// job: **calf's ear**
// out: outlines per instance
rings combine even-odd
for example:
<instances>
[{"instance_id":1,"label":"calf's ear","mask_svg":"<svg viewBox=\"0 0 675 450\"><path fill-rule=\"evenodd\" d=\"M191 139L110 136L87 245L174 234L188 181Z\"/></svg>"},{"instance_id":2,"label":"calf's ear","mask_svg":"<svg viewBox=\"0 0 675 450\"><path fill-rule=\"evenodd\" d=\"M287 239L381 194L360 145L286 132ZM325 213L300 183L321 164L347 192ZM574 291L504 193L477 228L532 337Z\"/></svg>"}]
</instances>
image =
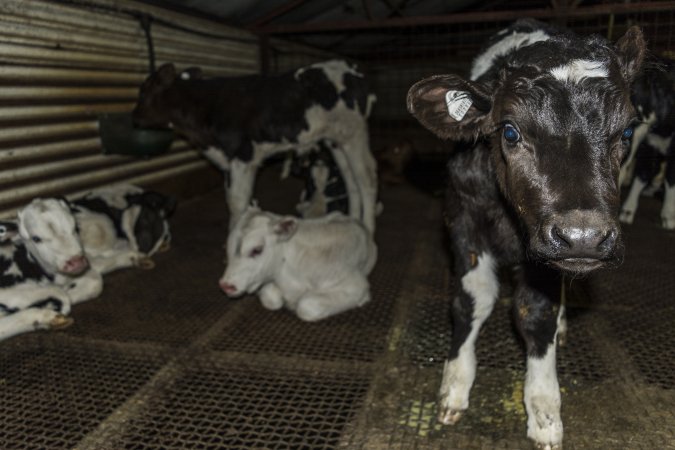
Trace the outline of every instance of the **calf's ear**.
<instances>
[{"instance_id":1,"label":"calf's ear","mask_svg":"<svg viewBox=\"0 0 675 450\"><path fill-rule=\"evenodd\" d=\"M288 216L280 219L273 224L273 230L279 241L281 242L289 240L295 233L297 230L298 223L296 218Z\"/></svg>"},{"instance_id":2,"label":"calf's ear","mask_svg":"<svg viewBox=\"0 0 675 450\"><path fill-rule=\"evenodd\" d=\"M160 85L165 86L172 84L176 77L176 71L175 67L173 63L165 63L157 69L156 74L157 78L159 81Z\"/></svg>"},{"instance_id":3,"label":"calf's ear","mask_svg":"<svg viewBox=\"0 0 675 450\"><path fill-rule=\"evenodd\" d=\"M461 140L472 140L479 136L486 128L492 103L490 95L486 87L474 82L467 81L455 75L437 75L422 80L416 83L409 89L407 97L407 109L425 127L442 139Z\"/></svg>"},{"instance_id":4,"label":"calf's ear","mask_svg":"<svg viewBox=\"0 0 675 450\"><path fill-rule=\"evenodd\" d=\"M646 51L646 43L642 32L638 26L632 26L615 44L623 74L624 77L629 83L633 81L641 70Z\"/></svg>"}]
</instances>

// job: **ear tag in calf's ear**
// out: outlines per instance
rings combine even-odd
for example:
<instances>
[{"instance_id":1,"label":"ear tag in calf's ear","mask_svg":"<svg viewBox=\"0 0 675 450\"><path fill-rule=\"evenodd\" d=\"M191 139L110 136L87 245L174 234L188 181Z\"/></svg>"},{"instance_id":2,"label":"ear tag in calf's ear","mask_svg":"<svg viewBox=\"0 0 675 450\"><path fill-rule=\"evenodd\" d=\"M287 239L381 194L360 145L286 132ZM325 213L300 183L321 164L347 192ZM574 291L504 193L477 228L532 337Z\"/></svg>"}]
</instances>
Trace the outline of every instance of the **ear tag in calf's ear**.
<instances>
[{"instance_id":1,"label":"ear tag in calf's ear","mask_svg":"<svg viewBox=\"0 0 675 450\"><path fill-rule=\"evenodd\" d=\"M450 90L446 92L445 99L449 115L457 121L461 121L472 104L473 103L469 96L469 93L464 91L458 91Z\"/></svg>"}]
</instances>

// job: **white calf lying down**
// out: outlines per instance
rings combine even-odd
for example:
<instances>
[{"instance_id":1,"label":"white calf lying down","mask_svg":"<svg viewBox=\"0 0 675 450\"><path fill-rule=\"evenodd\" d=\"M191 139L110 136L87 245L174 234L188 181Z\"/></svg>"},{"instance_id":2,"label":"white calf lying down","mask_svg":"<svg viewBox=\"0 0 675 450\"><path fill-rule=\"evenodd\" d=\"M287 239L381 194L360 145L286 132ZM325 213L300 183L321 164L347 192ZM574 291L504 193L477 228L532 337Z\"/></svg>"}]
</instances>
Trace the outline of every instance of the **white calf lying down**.
<instances>
[{"instance_id":1,"label":"white calf lying down","mask_svg":"<svg viewBox=\"0 0 675 450\"><path fill-rule=\"evenodd\" d=\"M162 248L168 248L170 237L168 219L175 207L175 201L171 198L152 191L145 191L139 187L127 184L120 184L88 192L84 197L71 202L71 207L78 224L83 245L93 268L103 274L119 269L135 266L146 268L154 268L154 263L149 257Z\"/></svg>"},{"instance_id":2,"label":"white calf lying down","mask_svg":"<svg viewBox=\"0 0 675 450\"><path fill-rule=\"evenodd\" d=\"M100 274L90 269L79 238L75 221L66 202L58 199L36 199L18 212L18 222L0 222L0 340L36 329L58 328L69 325L72 321L65 316L70 312L71 305L97 297L103 288Z\"/></svg>"},{"instance_id":3,"label":"white calf lying down","mask_svg":"<svg viewBox=\"0 0 675 450\"><path fill-rule=\"evenodd\" d=\"M220 281L220 286L227 295L233 297L258 291L263 306L274 311L284 306L296 313L299 318L306 321L316 321L364 304L370 300L369 284L367 278L376 261L378 251L369 232L356 220L336 212L320 218L302 220L288 216L280 216L249 207L237 222L228 237L227 248L228 266Z\"/></svg>"}]
</instances>

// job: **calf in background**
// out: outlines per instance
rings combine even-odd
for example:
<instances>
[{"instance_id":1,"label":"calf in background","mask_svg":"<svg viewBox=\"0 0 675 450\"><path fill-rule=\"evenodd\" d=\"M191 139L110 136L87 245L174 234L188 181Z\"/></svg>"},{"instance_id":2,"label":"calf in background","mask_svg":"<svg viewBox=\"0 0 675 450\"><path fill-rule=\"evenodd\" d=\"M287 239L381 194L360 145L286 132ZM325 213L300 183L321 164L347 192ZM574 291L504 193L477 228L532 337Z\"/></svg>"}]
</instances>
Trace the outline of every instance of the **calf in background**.
<instances>
[{"instance_id":1,"label":"calf in background","mask_svg":"<svg viewBox=\"0 0 675 450\"><path fill-rule=\"evenodd\" d=\"M377 250L370 234L358 221L336 212L320 218L303 220L288 216L280 216L249 207L230 232L227 243L228 266L220 281L221 288L230 297L257 292L264 307L274 311L285 306L296 313L299 318L306 321L316 321L365 304L371 299L367 277L376 262Z\"/></svg>"},{"instance_id":2,"label":"calf in background","mask_svg":"<svg viewBox=\"0 0 675 450\"><path fill-rule=\"evenodd\" d=\"M379 180L385 184L402 184L405 180L406 170L415 157L416 152L412 142L409 139L403 138L387 145L374 154L378 164L378 168Z\"/></svg>"},{"instance_id":3,"label":"calf in background","mask_svg":"<svg viewBox=\"0 0 675 450\"><path fill-rule=\"evenodd\" d=\"M658 178L657 190L663 183L664 189L664 198L661 213L662 226L667 229L675 229L675 69L675 61L657 59L653 65L646 70L634 83L632 99L641 122L635 129L632 146L635 150L634 178L628 195L622 206L620 220L628 225L633 222L641 194L647 186L654 181L661 171L661 167L665 164L665 173L663 178ZM628 166L631 161L627 161L624 166Z\"/></svg>"},{"instance_id":4,"label":"calf in background","mask_svg":"<svg viewBox=\"0 0 675 450\"><path fill-rule=\"evenodd\" d=\"M469 393L476 375L475 347L480 328L491 312L499 292L498 269L511 266L517 283L514 294L514 317L527 348L527 373L524 386L524 401L527 413L527 434L539 448L552 449L562 446L561 396L556 371L556 339L562 327L561 274L579 275L619 263L624 252L618 224L620 163L628 150L635 114L630 98L630 85L640 70L646 47L641 31L634 26L613 46L599 36L579 37L532 20L521 20L494 36L474 61L469 80L456 75L436 75L413 84L408 94L408 109L422 124L441 138L462 142L450 159L446 209L446 222L453 253L458 292L452 303L453 322L451 347L442 376L438 419L445 424L455 424L469 406Z\"/></svg>"},{"instance_id":5,"label":"calf in background","mask_svg":"<svg viewBox=\"0 0 675 450\"><path fill-rule=\"evenodd\" d=\"M61 328L73 322L67 316L72 305L97 297L101 292L103 284L100 274L90 268L79 237L75 220L65 200L57 199L36 199L18 212L18 220L0 223L0 340L19 334L38 329Z\"/></svg>"},{"instance_id":6,"label":"calf in background","mask_svg":"<svg viewBox=\"0 0 675 450\"><path fill-rule=\"evenodd\" d=\"M317 149L294 159L291 165L291 172L304 179L304 188L301 194L300 202L296 207L302 218L311 218L320 217L332 212L349 213L349 200L347 190L339 168L335 163L331 153L335 151L333 142L321 140L317 145Z\"/></svg>"},{"instance_id":7,"label":"calf in background","mask_svg":"<svg viewBox=\"0 0 675 450\"><path fill-rule=\"evenodd\" d=\"M350 216L362 220L368 230L372 233L375 228L377 181L375 161L370 152L367 122L375 96L369 92L364 75L346 61L334 60L311 65L292 72L274 76L253 75L240 77L204 78L196 67L177 75L173 64L164 64L142 84L137 105L133 113L135 124L145 127L170 125L193 144L205 150L204 155L226 173L226 193L232 227L251 201L256 173L265 159L280 152L293 151L301 155L316 147L320 140L332 141L331 151L347 186Z\"/></svg>"},{"instance_id":8,"label":"calf in background","mask_svg":"<svg viewBox=\"0 0 675 450\"><path fill-rule=\"evenodd\" d=\"M71 207L78 224L85 251L94 269L103 274L119 269L137 266L148 269L154 267L154 262L149 258L160 249L168 249L171 237L168 220L175 208L176 203L174 199L153 191L146 191L137 186L126 184L118 184L91 191L81 198L71 201Z\"/></svg>"}]
</instances>

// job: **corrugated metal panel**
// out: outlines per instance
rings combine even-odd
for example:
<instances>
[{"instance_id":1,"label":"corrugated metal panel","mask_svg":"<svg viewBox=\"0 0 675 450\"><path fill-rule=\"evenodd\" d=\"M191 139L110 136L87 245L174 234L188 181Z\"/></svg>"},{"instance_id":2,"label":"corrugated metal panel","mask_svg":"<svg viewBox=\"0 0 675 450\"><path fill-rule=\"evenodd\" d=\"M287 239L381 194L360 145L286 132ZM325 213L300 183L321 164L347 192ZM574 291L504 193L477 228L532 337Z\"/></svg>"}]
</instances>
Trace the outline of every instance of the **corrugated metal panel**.
<instances>
[{"instance_id":1,"label":"corrugated metal panel","mask_svg":"<svg viewBox=\"0 0 675 450\"><path fill-rule=\"evenodd\" d=\"M128 111L133 107L139 85L146 76L148 68L148 52L145 35L136 16L141 13L153 15L152 31L157 65L173 61L179 69L198 64L207 75L231 75L257 73L260 69L259 43L256 37L245 31L133 1L100 0L74 1L2 0L0 4L0 216L6 216L35 196L58 194L71 195L112 182L121 181L152 183L207 167L208 163L184 142L175 142L168 154L148 159L102 154L98 131L97 114Z\"/></svg>"},{"instance_id":2,"label":"corrugated metal panel","mask_svg":"<svg viewBox=\"0 0 675 450\"><path fill-rule=\"evenodd\" d=\"M270 39L269 42L270 49L268 53L269 63L269 70L274 73L280 73L317 62L341 57L334 53L300 44L279 39Z\"/></svg>"}]
</instances>

